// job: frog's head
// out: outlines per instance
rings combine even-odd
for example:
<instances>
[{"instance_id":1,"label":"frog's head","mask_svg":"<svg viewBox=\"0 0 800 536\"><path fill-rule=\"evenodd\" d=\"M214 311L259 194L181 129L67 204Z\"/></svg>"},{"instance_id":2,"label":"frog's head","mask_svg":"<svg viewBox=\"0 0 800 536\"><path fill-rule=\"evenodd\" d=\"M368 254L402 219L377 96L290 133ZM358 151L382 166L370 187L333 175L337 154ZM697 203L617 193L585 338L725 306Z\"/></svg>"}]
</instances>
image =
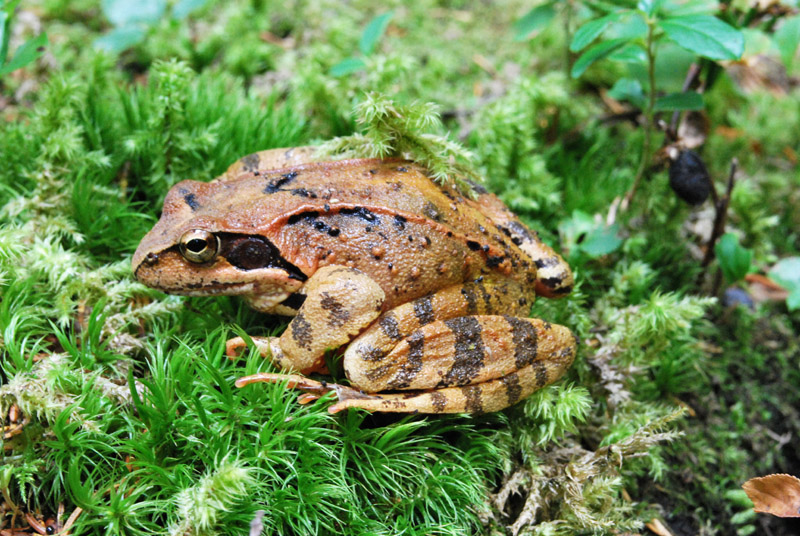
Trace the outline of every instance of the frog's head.
<instances>
[{"instance_id":1,"label":"frog's head","mask_svg":"<svg viewBox=\"0 0 800 536\"><path fill-rule=\"evenodd\" d=\"M302 271L286 259L257 225L248 225L246 221L231 217L231 210L236 210L237 202L227 183L207 183L192 181L184 181L172 187L165 200L161 218L150 232L144 237L133 256L132 269L136 278L145 285L170 293L188 295L244 295L255 309L269 310L300 288L307 277Z\"/></svg>"}]
</instances>

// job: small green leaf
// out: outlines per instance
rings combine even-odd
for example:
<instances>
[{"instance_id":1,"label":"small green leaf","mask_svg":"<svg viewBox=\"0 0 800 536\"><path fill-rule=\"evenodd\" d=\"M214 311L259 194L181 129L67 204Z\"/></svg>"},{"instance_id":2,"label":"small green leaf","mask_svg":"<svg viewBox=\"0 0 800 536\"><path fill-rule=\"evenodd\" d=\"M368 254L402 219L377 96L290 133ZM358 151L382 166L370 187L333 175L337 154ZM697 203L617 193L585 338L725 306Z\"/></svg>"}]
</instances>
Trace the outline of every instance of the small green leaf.
<instances>
[{"instance_id":1,"label":"small green leaf","mask_svg":"<svg viewBox=\"0 0 800 536\"><path fill-rule=\"evenodd\" d=\"M699 110L704 109L704 101L702 95L696 92L689 91L687 92L670 94L657 99L655 105L654 111L676 111Z\"/></svg>"},{"instance_id":2,"label":"small green leaf","mask_svg":"<svg viewBox=\"0 0 800 536\"><path fill-rule=\"evenodd\" d=\"M800 286L793 291L789 295L786 300L787 308L791 311L795 310L800 309Z\"/></svg>"},{"instance_id":3,"label":"small green leaf","mask_svg":"<svg viewBox=\"0 0 800 536\"><path fill-rule=\"evenodd\" d=\"M622 78L617 81L612 88L608 91L608 95L613 98L622 101L628 101L640 108L644 108L645 104L645 99L640 81L634 79Z\"/></svg>"},{"instance_id":4,"label":"small green leaf","mask_svg":"<svg viewBox=\"0 0 800 536\"><path fill-rule=\"evenodd\" d=\"M550 23L556 14L554 7L555 1L550 1L532 9L522 17L514 23L513 27L515 32L514 41L522 41L532 37Z\"/></svg>"},{"instance_id":5,"label":"small green leaf","mask_svg":"<svg viewBox=\"0 0 800 536\"><path fill-rule=\"evenodd\" d=\"M797 49L800 44L800 15L797 15L784 19L779 27L774 34L774 40L781 55L782 60L787 69L791 64L796 54Z\"/></svg>"},{"instance_id":6,"label":"small green leaf","mask_svg":"<svg viewBox=\"0 0 800 536\"><path fill-rule=\"evenodd\" d=\"M580 249L592 257L599 257L611 253L619 248L623 241L618 236L618 225L615 224L609 227L598 227L587 233L584 239L579 246Z\"/></svg>"},{"instance_id":7,"label":"small green leaf","mask_svg":"<svg viewBox=\"0 0 800 536\"><path fill-rule=\"evenodd\" d=\"M146 33L144 29L137 26L127 26L112 29L109 33L97 38L93 43L96 48L113 53L119 53L143 41L145 37Z\"/></svg>"},{"instance_id":8,"label":"small green leaf","mask_svg":"<svg viewBox=\"0 0 800 536\"><path fill-rule=\"evenodd\" d=\"M186 18L194 12L204 7L208 4L208 0L179 0L172 9L172 18L178 20L182 20Z\"/></svg>"},{"instance_id":9,"label":"small green leaf","mask_svg":"<svg viewBox=\"0 0 800 536\"><path fill-rule=\"evenodd\" d=\"M749 270L752 256L752 251L741 246L737 236L732 233L725 233L719 240L715 246L715 252L725 279L731 284L735 283L743 279Z\"/></svg>"},{"instance_id":10,"label":"small green leaf","mask_svg":"<svg viewBox=\"0 0 800 536\"><path fill-rule=\"evenodd\" d=\"M800 257L789 257L781 260L773 266L769 274L772 278L791 293L800 291Z\"/></svg>"},{"instance_id":11,"label":"small green leaf","mask_svg":"<svg viewBox=\"0 0 800 536\"><path fill-rule=\"evenodd\" d=\"M640 46L633 43L629 43L608 56L610 60L636 64L646 65L647 58L645 50Z\"/></svg>"},{"instance_id":12,"label":"small green leaf","mask_svg":"<svg viewBox=\"0 0 800 536\"><path fill-rule=\"evenodd\" d=\"M620 20L625 12L617 11L598 19L592 20L584 24L576 30L569 48L571 52L577 52L581 50L591 43L605 31L611 23Z\"/></svg>"},{"instance_id":13,"label":"small green leaf","mask_svg":"<svg viewBox=\"0 0 800 536\"><path fill-rule=\"evenodd\" d=\"M6 33L8 29L9 15L5 10L0 10L0 66L2 66L5 62L7 54L10 35Z\"/></svg>"},{"instance_id":14,"label":"small green leaf","mask_svg":"<svg viewBox=\"0 0 800 536\"><path fill-rule=\"evenodd\" d=\"M339 77L354 73L364 69L366 65L363 59L359 58L351 57L345 59L332 67L330 71L331 76Z\"/></svg>"},{"instance_id":15,"label":"small green leaf","mask_svg":"<svg viewBox=\"0 0 800 536\"><path fill-rule=\"evenodd\" d=\"M378 42L383 35L393 15L393 10L372 19L363 32L359 44L359 50L366 56L371 55L376 47Z\"/></svg>"},{"instance_id":16,"label":"small green leaf","mask_svg":"<svg viewBox=\"0 0 800 536\"><path fill-rule=\"evenodd\" d=\"M36 37L28 40L17 49L12 59L6 64L0 67L0 76L4 75L23 67L31 63L43 54L44 48L49 42L45 32Z\"/></svg>"},{"instance_id":17,"label":"small green leaf","mask_svg":"<svg viewBox=\"0 0 800 536\"><path fill-rule=\"evenodd\" d=\"M613 40L605 41L597 44L587 49L577 60L572 67L571 74L572 78L578 78L595 62L608 56L627 43L627 39L615 39Z\"/></svg>"},{"instance_id":18,"label":"small green leaf","mask_svg":"<svg viewBox=\"0 0 800 536\"><path fill-rule=\"evenodd\" d=\"M652 16L660 6L663 0L640 0L637 4L637 9L644 12L649 16Z\"/></svg>"},{"instance_id":19,"label":"small green leaf","mask_svg":"<svg viewBox=\"0 0 800 536\"><path fill-rule=\"evenodd\" d=\"M121 27L128 26L136 23L153 24L161 18L166 8L166 0L103 0L101 4L103 12L108 19L114 26Z\"/></svg>"},{"instance_id":20,"label":"small green leaf","mask_svg":"<svg viewBox=\"0 0 800 536\"><path fill-rule=\"evenodd\" d=\"M575 209L572 214L571 218L562 220L559 224L558 229L564 243L570 250L578 250L592 257L599 257L611 253L620 247L622 240L617 236L618 230L618 225L607 227L588 214Z\"/></svg>"},{"instance_id":21,"label":"small green leaf","mask_svg":"<svg viewBox=\"0 0 800 536\"><path fill-rule=\"evenodd\" d=\"M715 17L707 15L689 15L691 16L672 17L658 22L659 27L663 30L667 37L681 47L707 58L717 60L732 60L740 58L744 50L744 37L742 32Z\"/></svg>"}]
</instances>

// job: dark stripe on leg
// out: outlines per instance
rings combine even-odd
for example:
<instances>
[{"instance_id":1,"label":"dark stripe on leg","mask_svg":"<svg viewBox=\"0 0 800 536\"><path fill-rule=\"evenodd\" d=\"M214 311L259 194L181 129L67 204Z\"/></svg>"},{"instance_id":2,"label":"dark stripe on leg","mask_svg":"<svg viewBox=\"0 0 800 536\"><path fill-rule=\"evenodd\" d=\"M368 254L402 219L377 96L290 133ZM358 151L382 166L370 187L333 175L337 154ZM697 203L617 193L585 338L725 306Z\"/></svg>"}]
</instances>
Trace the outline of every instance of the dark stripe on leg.
<instances>
[{"instance_id":1,"label":"dark stripe on leg","mask_svg":"<svg viewBox=\"0 0 800 536\"><path fill-rule=\"evenodd\" d=\"M436 412L442 412L446 408L447 402L447 398L443 394L436 392L430 392L431 405Z\"/></svg>"},{"instance_id":2,"label":"dark stripe on leg","mask_svg":"<svg viewBox=\"0 0 800 536\"><path fill-rule=\"evenodd\" d=\"M465 398L465 410L466 412L475 414L482 413L483 409L481 398L481 388L476 385L468 386L462 387L462 393Z\"/></svg>"},{"instance_id":3,"label":"dark stripe on leg","mask_svg":"<svg viewBox=\"0 0 800 536\"><path fill-rule=\"evenodd\" d=\"M512 340L514 347L515 365L518 370L531 363L535 360L537 352L537 333L535 327L529 322L524 319L508 316L503 316L511 328L512 336Z\"/></svg>"},{"instance_id":4,"label":"dark stripe on leg","mask_svg":"<svg viewBox=\"0 0 800 536\"><path fill-rule=\"evenodd\" d=\"M401 337L399 330L398 322L392 313L387 313L379 320L379 324L384 334L389 338L393 340L399 340Z\"/></svg>"},{"instance_id":5,"label":"dark stripe on leg","mask_svg":"<svg viewBox=\"0 0 800 536\"><path fill-rule=\"evenodd\" d=\"M500 379L505 387L509 406L513 405L520 399L521 393L521 387L519 383L519 378L517 373L512 373L500 378Z\"/></svg>"},{"instance_id":6,"label":"dark stripe on leg","mask_svg":"<svg viewBox=\"0 0 800 536\"><path fill-rule=\"evenodd\" d=\"M455 337L454 352L454 363L451 368L442 379L438 386L465 385L478 375L484 364L485 349L481 335L482 328L478 320L472 316L464 316L445 321L445 325L452 331Z\"/></svg>"},{"instance_id":7,"label":"dark stripe on leg","mask_svg":"<svg viewBox=\"0 0 800 536\"><path fill-rule=\"evenodd\" d=\"M422 362L424 350L424 334L420 331L416 331L409 336L406 340L409 348L407 360L389 384L387 388L394 389L401 389L407 387L416 376L422 368L423 364Z\"/></svg>"},{"instance_id":8,"label":"dark stripe on leg","mask_svg":"<svg viewBox=\"0 0 800 536\"><path fill-rule=\"evenodd\" d=\"M427 325L435 320L432 303L432 295L427 295L418 299L413 302L413 306L414 312L421 326Z\"/></svg>"},{"instance_id":9,"label":"dark stripe on leg","mask_svg":"<svg viewBox=\"0 0 800 536\"><path fill-rule=\"evenodd\" d=\"M546 366L540 361L534 361L531 365L534 371L536 379L537 389L545 386L547 382L548 376Z\"/></svg>"}]
</instances>

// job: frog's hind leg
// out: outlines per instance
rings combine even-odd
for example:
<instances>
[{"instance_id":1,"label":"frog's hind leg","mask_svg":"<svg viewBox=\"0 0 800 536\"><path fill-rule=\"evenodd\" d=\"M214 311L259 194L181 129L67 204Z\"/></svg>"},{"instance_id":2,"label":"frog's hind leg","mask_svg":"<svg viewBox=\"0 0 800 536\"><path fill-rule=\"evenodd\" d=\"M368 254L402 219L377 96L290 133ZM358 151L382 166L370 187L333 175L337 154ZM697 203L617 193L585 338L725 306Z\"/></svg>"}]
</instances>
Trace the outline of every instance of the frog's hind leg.
<instances>
[{"instance_id":1,"label":"frog's hind leg","mask_svg":"<svg viewBox=\"0 0 800 536\"><path fill-rule=\"evenodd\" d=\"M513 242L532 258L537 269L536 294L548 298L555 298L562 297L570 293L574 284L573 276L569 266L562 257L540 239L537 232L531 230L526 226L494 195L480 188L476 190L478 196L475 202L481 207L481 211L487 215L503 233L510 237Z\"/></svg>"},{"instance_id":2,"label":"frog's hind leg","mask_svg":"<svg viewBox=\"0 0 800 536\"><path fill-rule=\"evenodd\" d=\"M501 410L514 404L558 379L573 360L575 347L571 346L563 350L560 361L536 361L516 371L501 377L478 384L424 391L413 391L402 393L388 393L369 396L357 395L351 398L348 392L339 393L339 401L327 409L332 414L348 408L360 408L372 411L407 413L485 413Z\"/></svg>"},{"instance_id":3,"label":"frog's hind leg","mask_svg":"<svg viewBox=\"0 0 800 536\"><path fill-rule=\"evenodd\" d=\"M577 342L569 329L540 320L498 315L476 315L459 317L427 324L397 343L394 349L379 361L352 363L359 356L345 354L345 370L354 387L370 393L398 390L424 391L433 389L443 393L454 393L449 407L456 412L465 411L463 394L480 392L463 388L480 386L485 398L491 396L481 407L494 407L500 403L505 407L560 377L573 361ZM505 378L512 383L515 377L519 379L520 396L510 402L513 397L497 398L498 386L492 383ZM391 396L392 400L405 400L405 395ZM414 407L409 410L426 411L421 407ZM429 396L420 400L432 400Z\"/></svg>"}]
</instances>

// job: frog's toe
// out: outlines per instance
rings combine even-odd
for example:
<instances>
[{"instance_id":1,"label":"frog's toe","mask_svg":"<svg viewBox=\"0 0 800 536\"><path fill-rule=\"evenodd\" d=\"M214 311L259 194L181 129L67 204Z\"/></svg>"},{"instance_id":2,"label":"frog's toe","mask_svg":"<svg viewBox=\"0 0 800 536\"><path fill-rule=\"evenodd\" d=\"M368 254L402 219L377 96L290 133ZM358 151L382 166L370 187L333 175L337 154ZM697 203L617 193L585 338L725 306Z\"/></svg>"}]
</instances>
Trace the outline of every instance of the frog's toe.
<instances>
[{"instance_id":1,"label":"frog's toe","mask_svg":"<svg viewBox=\"0 0 800 536\"><path fill-rule=\"evenodd\" d=\"M265 359L269 358L278 363L283 354L278 343L278 337L251 337L251 339L258 350L260 355ZM226 355L231 359L239 357L245 353L247 349L247 342L241 337L236 337L226 341Z\"/></svg>"}]
</instances>

